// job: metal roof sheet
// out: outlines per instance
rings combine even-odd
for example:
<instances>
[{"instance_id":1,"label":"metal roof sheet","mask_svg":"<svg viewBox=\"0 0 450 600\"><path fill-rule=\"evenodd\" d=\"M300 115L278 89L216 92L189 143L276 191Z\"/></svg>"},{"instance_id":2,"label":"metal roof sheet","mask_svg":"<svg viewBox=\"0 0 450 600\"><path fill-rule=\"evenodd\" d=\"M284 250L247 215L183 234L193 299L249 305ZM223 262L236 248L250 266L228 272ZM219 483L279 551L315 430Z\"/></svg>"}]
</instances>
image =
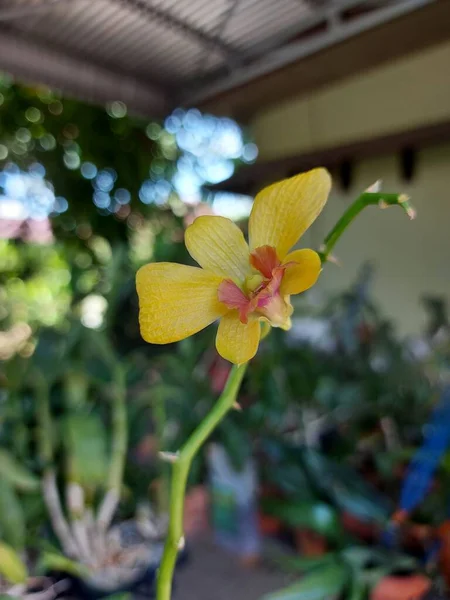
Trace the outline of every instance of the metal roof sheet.
<instances>
[{"instance_id":1,"label":"metal roof sheet","mask_svg":"<svg viewBox=\"0 0 450 600\"><path fill-rule=\"evenodd\" d=\"M277 68L351 35L437 0L0 0L0 67L23 79L36 81L60 88L67 93L98 102L120 99L127 103L132 110L150 115L162 114L178 103L189 104Z\"/></svg>"}]
</instances>

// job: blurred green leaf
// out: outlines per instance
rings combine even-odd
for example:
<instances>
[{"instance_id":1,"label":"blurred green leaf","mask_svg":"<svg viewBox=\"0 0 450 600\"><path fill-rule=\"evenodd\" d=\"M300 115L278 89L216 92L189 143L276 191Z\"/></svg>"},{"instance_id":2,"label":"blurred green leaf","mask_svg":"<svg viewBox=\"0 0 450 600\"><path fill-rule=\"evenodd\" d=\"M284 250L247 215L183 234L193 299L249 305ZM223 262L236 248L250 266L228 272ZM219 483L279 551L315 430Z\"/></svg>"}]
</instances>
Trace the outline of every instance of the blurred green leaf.
<instances>
[{"instance_id":1,"label":"blurred green leaf","mask_svg":"<svg viewBox=\"0 0 450 600\"><path fill-rule=\"evenodd\" d=\"M218 439L223 446L226 452L231 464L236 471L241 471L244 467L251 455L251 447L248 434L245 429L236 424L230 419L226 419L221 423L219 432Z\"/></svg>"},{"instance_id":2,"label":"blurred green leaf","mask_svg":"<svg viewBox=\"0 0 450 600\"><path fill-rule=\"evenodd\" d=\"M362 519L384 524L388 519L393 510L393 506L390 501L381 494L373 487L364 481L357 472L344 464L340 464L311 449L304 449L300 451L301 459L315 487L323 496L327 498L338 508Z\"/></svg>"},{"instance_id":3,"label":"blurred green leaf","mask_svg":"<svg viewBox=\"0 0 450 600\"><path fill-rule=\"evenodd\" d=\"M327 565L320 569L315 570L303 578L301 582L274 593L265 596L260 600L330 600L338 598L349 578L349 571L346 565L336 563Z\"/></svg>"},{"instance_id":4,"label":"blurred green leaf","mask_svg":"<svg viewBox=\"0 0 450 600\"><path fill-rule=\"evenodd\" d=\"M84 565L72 560L61 554L55 552L43 551L39 559L38 570L41 572L55 571L65 573L79 577L87 577L90 573L89 569Z\"/></svg>"},{"instance_id":5,"label":"blurred green leaf","mask_svg":"<svg viewBox=\"0 0 450 600\"><path fill-rule=\"evenodd\" d=\"M28 576L26 567L18 554L13 548L2 542L0 542L0 573L6 580L12 584L16 584L25 583Z\"/></svg>"},{"instance_id":6,"label":"blurred green leaf","mask_svg":"<svg viewBox=\"0 0 450 600\"><path fill-rule=\"evenodd\" d=\"M25 542L25 520L22 508L19 499L10 483L3 479L0 482L0 538L15 549L20 550L24 548Z\"/></svg>"},{"instance_id":7,"label":"blurred green leaf","mask_svg":"<svg viewBox=\"0 0 450 600\"><path fill-rule=\"evenodd\" d=\"M318 502L305 502L287 501L275 499L269 499L261 501L261 507L264 513L277 517L284 523L291 527L308 529L322 535L331 541L337 541L342 535L342 528L337 511L327 504Z\"/></svg>"},{"instance_id":8,"label":"blurred green leaf","mask_svg":"<svg viewBox=\"0 0 450 600\"><path fill-rule=\"evenodd\" d=\"M335 552L330 552L320 556L311 556L313 557L281 554L270 557L273 562L278 565L281 569L289 572L302 573L318 568L320 568L330 563L336 562L339 557L339 553Z\"/></svg>"},{"instance_id":9,"label":"blurred green leaf","mask_svg":"<svg viewBox=\"0 0 450 600\"><path fill-rule=\"evenodd\" d=\"M64 368L64 362L69 342L68 337L57 331L52 329L44 329L40 331L37 345L32 358L34 368L38 369L41 374L50 382L57 378Z\"/></svg>"},{"instance_id":10,"label":"blurred green leaf","mask_svg":"<svg viewBox=\"0 0 450 600\"><path fill-rule=\"evenodd\" d=\"M365 600L368 596L368 587L366 583L354 572L351 581L350 588L348 593L346 596L346 600Z\"/></svg>"},{"instance_id":11,"label":"blurred green leaf","mask_svg":"<svg viewBox=\"0 0 450 600\"><path fill-rule=\"evenodd\" d=\"M16 459L7 449L0 448L0 477L21 491L30 492L39 489L40 483L39 478L19 462Z\"/></svg>"},{"instance_id":12,"label":"blurred green leaf","mask_svg":"<svg viewBox=\"0 0 450 600\"><path fill-rule=\"evenodd\" d=\"M75 414L65 417L63 424L63 443L66 449L69 477L87 488L102 486L106 479L108 466L107 457L107 442L105 428L99 417L94 414Z\"/></svg>"}]
</instances>

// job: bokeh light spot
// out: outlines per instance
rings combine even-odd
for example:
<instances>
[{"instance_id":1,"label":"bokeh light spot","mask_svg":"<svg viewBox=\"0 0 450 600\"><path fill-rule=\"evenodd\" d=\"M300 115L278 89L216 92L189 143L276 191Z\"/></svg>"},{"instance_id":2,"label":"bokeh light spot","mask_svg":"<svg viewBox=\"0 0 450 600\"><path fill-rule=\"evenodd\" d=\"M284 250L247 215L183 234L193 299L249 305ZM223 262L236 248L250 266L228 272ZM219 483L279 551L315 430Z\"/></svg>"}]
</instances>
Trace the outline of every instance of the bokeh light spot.
<instances>
[{"instance_id":1,"label":"bokeh light spot","mask_svg":"<svg viewBox=\"0 0 450 600\"><path fill-rule=\"evenodd\" d=\"M81 166L81 173L84 178L90 180L95 178L97 174L97 167L91 162L84 162Z\"/></svg>"},{"instance_id":2,"label":"bokeh light spot","mask_svg":"<svg viewBox=\"0 0 450 600\"><path fill-rule=\"evenodd\" d=\"M110 116L114 118L122 118L126 116L127 112L127 108L124 102L120 101L114 101L107 106L107 111Z\"/></svg>"},{"instance_id":3,"label":"bokeh light spot","mask_svg":"<svg viewBox=\"0 0 450 600\"><path fill-rule=\"evenodd\" d=\"M34 107L30 107L25 111L25 116L28 121L32 123L37 123L41 120L42 114L40 110L38 108Z\"/></svg>"}]
</instances>

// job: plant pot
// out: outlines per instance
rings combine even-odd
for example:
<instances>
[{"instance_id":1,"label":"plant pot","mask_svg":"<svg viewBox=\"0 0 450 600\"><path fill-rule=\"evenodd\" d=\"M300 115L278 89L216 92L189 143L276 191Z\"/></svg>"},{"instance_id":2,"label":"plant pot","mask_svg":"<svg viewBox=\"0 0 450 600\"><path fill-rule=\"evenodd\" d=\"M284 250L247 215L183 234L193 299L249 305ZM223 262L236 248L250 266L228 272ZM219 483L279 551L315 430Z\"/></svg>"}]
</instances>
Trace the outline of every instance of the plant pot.
<instances>
[{"instance_id":1,"label":"plant pot","mask_svg":"<svg viewBox=\"0 0 450 600\"><path fill-rule=\"evenodd\" d=\"M187 494L185 499L184 516L184 531L186 537L192 537L206 532L209 528L209 516L210 496L206 486L199 485L190 489Z\"/></svg>"},{"instance_id":2,"label":"plant pot","mask_svg":"<svg viewBox=\"0 0 450 600\"><path fill-rule=\"evenodd\" d=\"M295 541L297 550L301 555L311 557L320 556L328 552L328 544L326 538L315 532L304 528L295 529Z\"/></svg>"},{"instance_id":3,"label":"plant pot","mask_svg":"<svg viewBox=\"0 0 450 600\"><path fill-rule=\"evenodd\" d=\"M370 600L419 600L428 592L431 587L431 580L420 574L409 574L407 575L390 575L383 578L379 581L370 594Z\"/></svg>"}]
</instances>

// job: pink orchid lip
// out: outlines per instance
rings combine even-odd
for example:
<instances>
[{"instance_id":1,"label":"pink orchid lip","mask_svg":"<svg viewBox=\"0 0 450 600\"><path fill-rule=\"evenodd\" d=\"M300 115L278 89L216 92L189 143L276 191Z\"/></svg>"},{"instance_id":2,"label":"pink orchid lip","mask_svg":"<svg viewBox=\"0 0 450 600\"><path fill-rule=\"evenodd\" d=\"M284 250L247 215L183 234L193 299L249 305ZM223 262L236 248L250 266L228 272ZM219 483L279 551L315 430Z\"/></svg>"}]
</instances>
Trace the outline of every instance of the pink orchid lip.
<instances>
[{"instance_id":1,"label":"pink orchid lip","mask_svg":"<svg viewBox=\"0 0 450 600\"><path fill-rule=\"evenodd\" d=\"M270 316L272 312L278 317L279 308L282 301L280 294L280 288L284 273L287 265L282 265L276 254L276 250L269 246L264 246L251 253L250 258L250 264L263 275L264 279L260 285L255 289L245 294L241 288L230 279L223 280L218 289L218 299L229 308L238 310L240 320L243 324L247 324L249 315L261 308L260 316L266 316L270 321ZM271 304L275 310L271 310Z\"/></svg>"}]
</instances>

